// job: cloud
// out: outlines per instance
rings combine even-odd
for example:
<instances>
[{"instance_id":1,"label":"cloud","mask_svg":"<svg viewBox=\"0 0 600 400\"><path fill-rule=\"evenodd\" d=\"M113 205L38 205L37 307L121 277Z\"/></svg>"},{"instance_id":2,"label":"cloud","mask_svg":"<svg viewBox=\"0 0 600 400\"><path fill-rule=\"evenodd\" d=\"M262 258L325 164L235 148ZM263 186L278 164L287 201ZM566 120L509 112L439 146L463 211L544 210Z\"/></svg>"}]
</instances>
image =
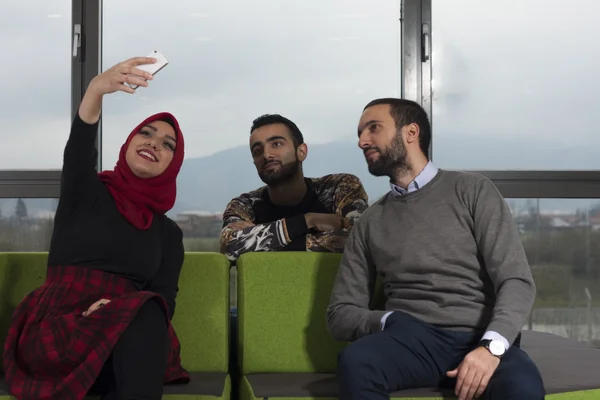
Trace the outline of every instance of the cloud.
<instances>
[{"instance_id":1,"label":"cloud","mask_svg":"<svg viewBox=\"0 0 600 400\"><path fill-rule=\"evenodd\" d=\"M374 97L400 94L399 60L400 56L399 22L388 19L389 12L399 14L398 5L387 5L373 13L366 1L346 2L345 9L357 8L361 18L346 18L329 2L321 9L311 5L285 3L285 7L274 7L271 1L254 2L250 5L230 1L217 5L213 3L181 7L177 11L163 10L178 27L166 36L153 31L142 34L131 27L130 20L124 19L120 4L105 1L105 25L114 27L104 37L104 65L109 66L133 54L157 49L166 55L171 64L157 75L150 88L143 89L134 96L117 95L106 99L103 126L103 167L114 165L121 141L132 126L152 112L171 110L179 119L186 135L186 153L188 157L202 156L236 146L247 145L252 120L263 113L280 113L295 121L302 129L308 143L319 143L344 138L355 138L356 124L363 106ZM160 25L166 18L156 12L141 17L148 26ZM327 39L336 35L344 39L334 44ZM122 37L133 35L127 44L123 46ZM372 63L375 53L384 62ZM211 40L195 40L201 36ZM363 31L358 36L355 30Z\"/></svg>"},{"instance_id":2,"label":"cloud","mask_svg":"<svg viewBox=\"0 0 600 400\"><path fill-rule=\"evenodd\" d=\"M385 0L334 0L302 2L224 0L209 2L178 0L177 7L166 1L103 1L103 67L107 67L126 58L159 50L169 58L171 64L158 74L150 89L142 89L134 96L115 94L105 98L103 129L103 165L108 168L114 165L119 147L131 128L152 112L169 110L178 116L185 130L188 157L200 156L247 143L251 120L264 113L282 113L298 123L310 144L342 139L355 140L356 122L365 103L376 97L400 95L400 2ZM472 164L466 146L450 145L467 141L491 157L499 141L509 141L516 150L526 142L553 152L571 148L575 154L590 147L600 147L600 119L595 100L600 88L597 72L600 68L600 44L594 39L600 4L587 0L569 8L556 1L512 1L490 4L471 0L433 1L434 154L438 163L466 168L486 166ZM0 46L8 56L0 69L0 91L3 103L0 114L5 137L12 141L0 150L0 168L59 168L70 122L70 2L5 0L0 18ZM600 168L600 161L580 160L580 168ZM528 167L527 160L516 162L507 157L504 166ZM561 168L561 158L549 160L544 168Z\"/></svg>"},{"instance_id":3,"label":"cloud","mask_svg":"<svg viewBox=\"0 0 600 400\"><path fill-rule=\"evenodd\" d=\"M600 158L596 161L580 156L589 147L600 148L600 116L595 98L600 89L600 82L596 73L600 67L600 44L595 40L600 4L592 1L579 1L577 7L563 7L559 1L508 1L493 4L466 0L448 2L434 1L432 27L433 51L432 56L434 93L433 97L434 157L439 163L457 168L489 168L489 165L475 164L467 152L460 152L461 142L467 141L485 157L497 160L496 148L501 147L513 150L503 155L502 169L559 169L563 168L600 169ZM528 160L526 153L539 152L560 155L549 159L542 165ZM515 153L525 154L519 159L515 159Z\"/></svg>"}]
</instances>

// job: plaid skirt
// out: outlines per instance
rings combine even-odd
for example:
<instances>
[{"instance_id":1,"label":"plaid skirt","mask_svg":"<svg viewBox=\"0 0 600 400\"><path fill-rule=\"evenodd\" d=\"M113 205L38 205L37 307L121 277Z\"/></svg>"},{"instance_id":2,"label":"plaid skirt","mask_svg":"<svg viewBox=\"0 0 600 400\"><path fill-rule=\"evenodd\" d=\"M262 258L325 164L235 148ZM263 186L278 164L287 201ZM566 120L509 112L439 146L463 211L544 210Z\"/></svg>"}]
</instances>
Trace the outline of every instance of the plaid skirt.
<instances>
[{"instance_id":1,"label":"plaid skirt","mask_svg":"<svg viewBox=\"0 0 600 400\"><path fill-rule=\"evenodd\" d=\"M127 278L86 267L62 267L49 267L45 283L27 296L14 311L4 350L3 366L9 392L19 400L79 400L84 398L96 380L119 338L144 303L155 297L167 313L166 303L160 295L147 291L139 291ZM189 374L180 365L180 343L169 321L168 334L171 343L164 383L189 383ZM109 303L85 317L81 314L101 298L110 299Z\"/></svg>"}]
</instances>

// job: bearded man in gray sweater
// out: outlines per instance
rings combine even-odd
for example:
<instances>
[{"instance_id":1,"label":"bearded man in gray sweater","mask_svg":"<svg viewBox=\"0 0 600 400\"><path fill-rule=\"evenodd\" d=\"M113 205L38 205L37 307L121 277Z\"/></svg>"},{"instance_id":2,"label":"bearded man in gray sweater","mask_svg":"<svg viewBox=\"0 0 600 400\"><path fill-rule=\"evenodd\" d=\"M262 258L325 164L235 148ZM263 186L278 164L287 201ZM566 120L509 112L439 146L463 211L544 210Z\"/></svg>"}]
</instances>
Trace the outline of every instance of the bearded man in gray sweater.
<instances>
[{"instance_id":1,"label":"bearded man in gray sweater","mask_svg":"<svg viewBox=\"0 0 600 400\"><path fill-rule=\"evenodd\" d=\"M327 327L336 340L353 342L340 354L338 365L340 398L344 400L389 399L389 393L401 389L421 387L452 387L460 400L479 398L491 400L544 400L545 390L537 367L520 346L520 333L532 309L536 291L525 253L508 206L491 181L478 174L437 169L428 159L431 132L427 114L418 103L402 99L377 99L365 107L358 126L359 146L364 153L371 175L390 177L391 191L371 206L355 225L346 244L327 312ZM381 277L387 301L384 311L369 309L377 275Z\"/></svg>"}]
</instances>

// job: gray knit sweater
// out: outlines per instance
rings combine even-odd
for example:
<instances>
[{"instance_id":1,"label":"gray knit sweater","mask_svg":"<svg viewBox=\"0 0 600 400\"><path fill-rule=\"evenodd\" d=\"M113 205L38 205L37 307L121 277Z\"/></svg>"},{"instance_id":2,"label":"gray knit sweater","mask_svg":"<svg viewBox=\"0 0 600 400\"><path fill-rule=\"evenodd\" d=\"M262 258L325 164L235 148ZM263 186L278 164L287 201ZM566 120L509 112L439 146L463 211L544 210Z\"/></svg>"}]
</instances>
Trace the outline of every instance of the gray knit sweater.
<instances>
[{"instance_id":1,"label":"gray knit sweater","mask_svg":"<svg viewBox=\"0 0 600 400\"><path fill-rule=\"evenodd\" d=\"M381 318L388 311L400 310L424 321L443 328L465 330L491 330L503 335L511 345L528 318L535 298L535 287L525 253L508 206L491 181L478 174L440 170L431 182L419 190L402 196L395 196L389 193L371 206L354 226L346 245L327 311L327 323L329 331L337 340L352 341L381 329ZM369 306L377 273L381 276L387 301L385 311L370 310Z\"/></svg>"}]
</instances>

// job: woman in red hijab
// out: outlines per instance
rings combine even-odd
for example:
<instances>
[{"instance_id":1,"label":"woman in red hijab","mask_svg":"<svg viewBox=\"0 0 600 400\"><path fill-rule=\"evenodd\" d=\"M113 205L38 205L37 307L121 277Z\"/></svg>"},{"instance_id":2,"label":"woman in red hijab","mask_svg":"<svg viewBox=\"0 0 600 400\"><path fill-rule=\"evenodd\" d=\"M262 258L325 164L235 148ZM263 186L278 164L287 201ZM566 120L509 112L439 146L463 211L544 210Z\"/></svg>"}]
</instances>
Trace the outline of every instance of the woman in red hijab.
<instances>
[{"instance_id":1,"label":"woman in red hijab","mask_svg":"<svg viewBox=\"0 0 600 400\"><path fill-rule=\"evenodd\" d=\"M27 296L14 312L4 351L3 365L10 393L20 400L82 399L90 392L101 395L103 399L161 399L164 383L189 382L188 373L181 367L179 342L171 325L184 253L181 229L164 214L173 207L176 196L176 179L184 158L184 139L176 119L171 114L161 113L149 117L133 130L122 147L114 170L97 173L95 167L98 154L95 145L103 95L118 91L134 93L126 83L147 86L152 77L136 66L156 62L151 58L135 58L121 63L94 78L89 86L74 120L64 154L60 198L56 213L45 284Z\"/></svg>"}]
</instances>

